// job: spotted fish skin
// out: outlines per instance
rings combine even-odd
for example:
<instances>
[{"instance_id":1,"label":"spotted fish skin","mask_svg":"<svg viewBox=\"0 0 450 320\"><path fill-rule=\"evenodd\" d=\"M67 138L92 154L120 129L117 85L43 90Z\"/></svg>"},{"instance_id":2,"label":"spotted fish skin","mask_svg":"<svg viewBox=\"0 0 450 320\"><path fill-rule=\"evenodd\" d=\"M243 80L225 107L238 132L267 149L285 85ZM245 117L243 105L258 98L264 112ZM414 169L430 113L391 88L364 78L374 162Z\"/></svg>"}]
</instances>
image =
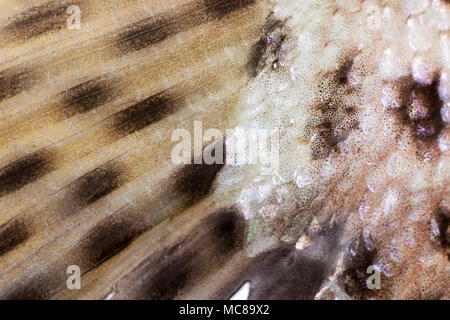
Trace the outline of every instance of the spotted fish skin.
<instances>
[{"instance_id":1,"label":"spotted fish skin","mask_svg":"<svg viewBox=\"0 0 450 320\"><path fill-rule=\"evenodd\" d=\"M448 299L448 221L450 206L447 202L449 177L448 132L448 57L411 37L418 16L434 16L432 48L446 48L450 7L445 0L417 1L416 8L399 0L370 7L370 1L301 1L237 0L115 1L77 0L1 1L0 6L0 243L0 299L228 299L246 280L251 283L251 299L395 298ZM172 162L174 129L182 129L195 136L194 122L222 131L239 126L276 127L282 134L278 175L261 177L252 166L235 167L225 163L197 163L193 154L189 165ZM354 21L372 21L377 10L388 12L401 27L401 48L390 48L393 39L365 24L345 40ZM370 265L381 266L383 288L376 292L366 289L365 272ZM80 267L83 288L71 291L67 286L68 266ZM417 175L403 174L394 161L404 161ZM389 59L392 52L405 65L397 65ZM227 144L220 140L221 149L227 154ZM404 227L408 234L395 231ZM420 277L421 270L430 275Z\"/></svg>"}]
</instances>

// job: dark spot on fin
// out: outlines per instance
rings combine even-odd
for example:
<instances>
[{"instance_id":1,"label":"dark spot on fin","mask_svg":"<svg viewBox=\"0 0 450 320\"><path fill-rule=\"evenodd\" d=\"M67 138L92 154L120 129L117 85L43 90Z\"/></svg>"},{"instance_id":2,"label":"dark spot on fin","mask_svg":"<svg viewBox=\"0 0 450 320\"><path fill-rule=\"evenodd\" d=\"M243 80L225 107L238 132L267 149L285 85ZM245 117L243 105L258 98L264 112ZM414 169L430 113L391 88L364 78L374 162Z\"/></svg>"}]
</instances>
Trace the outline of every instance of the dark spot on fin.
<instances>
[{"instance_id":1,"label":"dark spot on fin","mask_svg":"<svg viewBox=\"0 0 450 320\"><path fill-rule=\"evenodd\" d=\"M54 155L51 151L43 149L19 159L0 169L0 197L15 191L45 175L54 169Z\"/></svg>"},{"instance_id":2,"label":"dark spot on fin","mask_svg":"<svg viewBox=\"0 0 450 320\"><path fill-rule=\"evenodd\" d=\"M13 68L9 69L0 72L0 102L4 99L6 99L18 94L22 91L29 89L32 85L34 80L34 76L32 72L27 68L23 66Z\"/></svg>"},{"instance_id":3,"label":"dark spot on fin","mask_svg":"<svg viewBox=\"0 0 450 320\"><path fill-rule=\"evenodd\" d=\"M188 197L188 204L191 205L207 196L211 190L212 186L217 175L224 165L215 163L209 165L204 163L202 164L190 164L186 165L175 174L175 190ZM223 156L225 160L225 145L223 148ZM222 141L217 143L223 143Z\"/></svg>"},{"instance_id":4,"label":"dark spot on fin","mask_svg":"<svg viewBox=\"0 0 450 320\"><path fill-rule=\"evenodd\" d=\"M199 279L220 268L229 256L241 248L245 242L246 226L245 221L235 209L220 209L205 218L182 240L172 246L157 251L144 260L118 284L119 291L126 297L137 299L174 299L197 283Z\"/></svg>"},{"instance_id":5,"label":"dark spot on fin","mask_svg":"<svg viewBox=\"0 0 450 320\"><path fill-rule=\"evenodd\" d=\"M83 270L89 270L101 264L118 253L129 245L137 236L144 231L144 225L139 223L139 221L129 221L125 215L125 212L117 212L101 222L86 234L80 242L80 248L85 258L83 260Z\"/></svg>"},{"instance_id":6,"label":"dark spot on fin","mask_svg":"<svg viewBox=\"0 0 450 320\"><path fill-rule=\"evenodd\" d=\"M113 89L111 84L112 80L107 74L87 81L73 87L62 93L63 99L62 109L66 117L69 118L75 115L84 113L104 104L113 97Z\"/></svg>"},{"instance_id":7,"label":"dark spot on fin","mask_svg":"<svg viewBox=\"0 0 450 320\"><path fill-rule=\"evenodd\" d=\"M59 30L66 27L66 21L69 16L66 11L69 5L79 5L81 1L74 0L69 3L61 3L61 1L51 1L43 5L34 7L14 18L14 20L1 31L5 34L6 39L10 41L23 40L36 37L47 32Z\"/></svg>"},{"instance_id":8,"label":"dark spot on fin","mask_svg":"<svg viewBox=\"0 0 450 320\"><path fill-rule=\"evenodd\" d=\"M30 233L27 227L23 221L15 219L12 219L5 224L0 227L0 256L12 250L20 244L27 240L30 235Z\"/></svg>"},{"instance_id":9,"label":"dark spot on fin","mask_svg":"<svg viewBox=\"0 0 450 320\"><path fill-rule=\"evenodd\" d=\"M244 8L256 2L256 0L207 0L196 3L192 3L164 13L139 21L128 26L116 36L116 46L122 54L139 50L163 41L168 38L177 34L185 31L217 18L220 19L236 11Z\"/></svg>"},{"instance_id":10,"label":"dark spot on fin","mask_svg":"<svg viewBox=\"0 0 450 320\"><path fill-rule=\"evenodd\" d=\"M286 30L284 22L280 20L275 20L272 15L267 18L266 26L265 24L262 32L263 34L257 43L251 47L249 62L248 60L247 67L250 76L255 77L261 72L267 68L276 68L280 57L282 45L286 37Z\"/></svg>"},{"instance_id":11,"label":"dark spot on fin","mask_svg":"<svg viewBox=\"0 0 450 320\"><path fill-rule=\"evenodd\" d=\"M237 210L232 208L228 209L221 209L217 211L203 220L201 225L197 228L207 231L211 233L211 244L215 247L213 251L223 254L233 251L242 247L245 243L246 227L245 221Z\"/></svg>"},{"instance_id":12,"label":"dark spot on fin","mask_svg":"<svg viewBox=\"0 0 450 320\"><path fill-rule=\"evenodd\" d=\"M193 230L192 235L180 243L160 254L159 257L166 257L167 262L163 264L155 275L150 279L145 291L144 299L172 299L194 284L196 280L212 271L214 267L220 267L220 263L225 260L227 256L238 249L243 245L245 237L245 224L239 213L231 209L221 209L206 218Z\"/></svg>"},{"instance_id":13,"label":"dark spot on fin","mask_svg":"<svg viewBox=\"0 0 450 320\"><path fill-rule=\"evenodd\" d=\"M70 194L69 198L70 198L69 204L73 209L82 208L93 203L99 199L107 195L119 187L122 183L122 169L119 164L110 162L87 173L73 182L68 186Z\"/></svg>"},{"instance_id":14,"label":"dark spot on fin","mask_svg":"<svg viewBox=\"0 0 450 320\"><path fill-rule=\"evenodd\" d=\"M140 21L129 26L117 36L116 45L123 53L130 51L136 51L160 42L164 40L168 37L177 33L180 31L177 22L171 24L170 18L160 15Z\"/></svg>"},{"instance_id":15,"label":"dark spot on fin","mask_svg":"<svg viewBox=\"0 0 450 320\"><path fill-rule=\"evenodd\" d=\"M255 3L257 0L225 0L227 1L219 0L204 0L203 2L206 9L207 14L211 17L220 19L234 12L245 8Z\"/></svg>"},{"instance_id":16,"label":"dark spot on fin","mask_svg":"<svg viewBox=\"0 0 450 320\"><path fill-rule=\"evenodd\" d=\"M184 249L171 248L173 251L171 255L160 255L166 260L153 277L147 279L147 284L145 288L141 288L137 294L139 298L149 300L169 300L173 299L180 294L182 290L190 285L195 277L195 273L199 271L195 269L197 260L194 251L187 251Z\"/></svg>"},{"instance_id":17,"label":"dark spot on fin","mask_svg":"<svg viewBox=\"0 0 450 320\"><path fill-rule=\"evenodd\" d=\"M132 24L120 31L116 37L116 46L122 54L139 50L158 43L176 34L190 29L206 22L208 18L198 5L194 4L188 4L161 14L156 15L142 20Z\"/></svg>"},{"instance_id":18,"label":"dark spot on fin","mask_svg":"<svg viewBox=\"0 0 450 320\"><path fill-rule=\"evenodd\" d=\"M174 113L183 105L183 100L172 97L172 94L167 91L163 91L144 100L139 102L132 106L113 115L114 123L114 130L121 136L125 136L145 128L146 127L157 122Z\"/></svg>"}]
</instances>

